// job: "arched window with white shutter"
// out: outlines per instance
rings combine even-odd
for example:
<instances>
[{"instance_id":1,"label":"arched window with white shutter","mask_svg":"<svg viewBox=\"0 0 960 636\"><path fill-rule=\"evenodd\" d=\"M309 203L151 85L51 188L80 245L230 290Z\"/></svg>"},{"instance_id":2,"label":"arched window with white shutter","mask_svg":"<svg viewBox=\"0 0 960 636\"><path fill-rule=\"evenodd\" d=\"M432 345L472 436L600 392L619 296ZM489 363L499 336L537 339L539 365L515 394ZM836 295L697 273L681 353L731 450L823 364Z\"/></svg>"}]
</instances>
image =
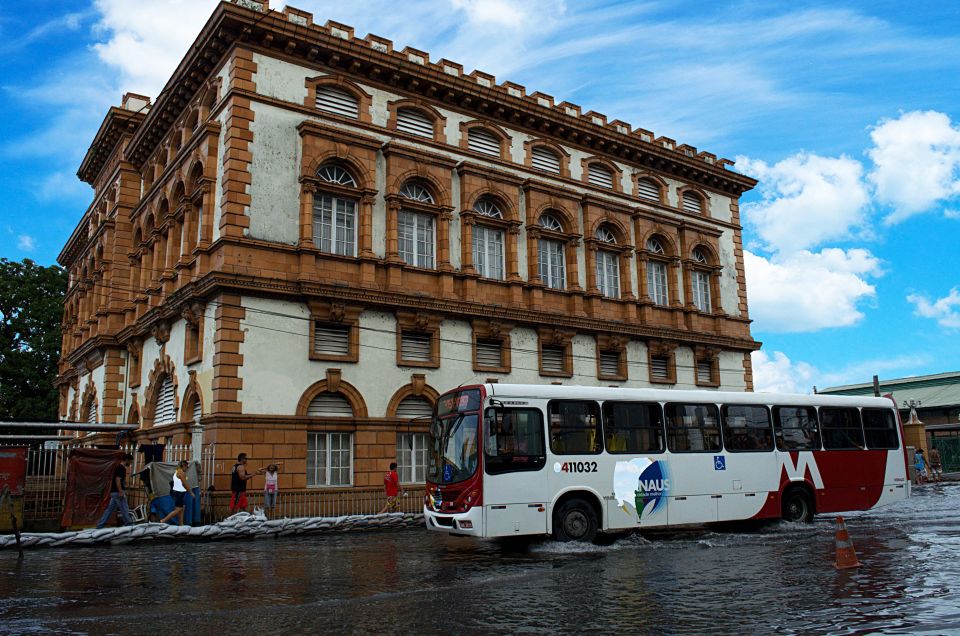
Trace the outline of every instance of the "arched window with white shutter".
<instances>
[{"instance_id":1,"label":"arched window with white shutter","mask_svg":"<svg viewBox=\"0 0 960 636\"><path fill-rule=\"evenodd\" d=\"M338 86L327 84L317 86L315 105L317 109L324 112L341 116L353 119L359 119L360 105L359 100L353 93Z\"/></svg>"},{"instance_id":2,"label":"arched window with white shutter","mask_svg":"<svg viewBox=\"0 0 960 636\"><path fill-rule=\"evenodd\" d=\"M510 138L506 133L492 125L478 122L463 122L461 126L461 147L470 151L493 158L506 160L510 144Z\"/></svg>"},{"instance_id":3,"label":"arched window with white shutter","mask_svg":"<svg viewBox=\"0 0 960 636\"><path fill-rule=\"evenodd\" d=\"M692 214L703 215L707 209L704 197L699 192L692 190L684 190L681 195L681 210Z\"/></svg>"},{"instance_id":4,"label":"arched window with white shutter","mask_svg":"<svg viewBox=\"0 0 960 636\"><path fill-rule=\"evenodd\" d=\"M547 146L540 145L532 147L530 158L532 168L546 172L561 175L562 164L560 155L551 148Z\"/></svg>"},{"instance_id":5,"label":"arched window with white shutter","mask_svg":"<svg viewBox=\"0 0 960 636\"><path fill-rule=\"evenodd\" d=\"M401 107L396 110L396 116L395 125L396 131L419 137L430 139L434 139L434 119L420 109L405 107Z\"/></svg>"},{"instance_id":6,"label":"arched window with white shutter","mask_svg":"<svg viewBox=\"0 0 960 636\"><path fill-rule=\"evenodd\" d=\"M165 374L160 381L160 385L156 393L156 400L154 409L153 426L159 426L174 423L176 419L175 387L172 379L169 374Z\"/></svg>"},{"instance_id":7,"label":"arched window with white shutter","mask_svg":"<svg viewBox=\"0 0 960 636\"><path fill-rule=\"evenodd\" d=\"M587 181L591 184L598 187L608 189L614 189L614 172L602 163L594 162L587 165Z\"/></svg>"},{"instance_id":8,"label":"arched window with white shutter","mask_svg":"<svg viewBox=\"0 0 960 636\"><path fill-rule=\"evenodd\" d=\"M334 418L352 418L354 415L352 406L345 396L338 393L326 392L320 392L310 402L307 408L307 415L311 417Z\"/></svg>"},{"instance_id":9,"label":"arched window with white shutter","mask_svg":"<svg viewBox=\"0 0 960 636\"><path fill-rule=\"evenodd\" d=\"M663 199L662 193L663 191L662 184L654 179L649 177L644 177L637 180L637 192L640 199L658 203L662 203Z\"/></svg>"},{"instance_id":10,"label":"arched window with white shutter","mask_svg":"<svg viewBox=\"0 0 960 636\"><path fill-rule=\"evenodd\" d=\"M409 395L400 402L396 410L396 417L402 419L426 418L432 416L433 405L426 397L422 396Z\"/></svg>"}]
</instances>

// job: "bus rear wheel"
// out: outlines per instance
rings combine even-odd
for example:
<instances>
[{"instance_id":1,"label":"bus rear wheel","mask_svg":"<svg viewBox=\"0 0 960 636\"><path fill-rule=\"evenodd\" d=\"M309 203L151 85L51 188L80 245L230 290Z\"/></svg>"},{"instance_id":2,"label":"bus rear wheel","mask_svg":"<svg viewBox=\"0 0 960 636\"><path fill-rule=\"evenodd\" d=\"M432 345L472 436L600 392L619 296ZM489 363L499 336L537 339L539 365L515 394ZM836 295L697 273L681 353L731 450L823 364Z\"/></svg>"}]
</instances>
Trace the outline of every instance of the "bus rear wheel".
<instances>
[{"instance_id":1,"label":"bus rear wheel","mask_svg":"<svg viewBox=\"0 0 960 636\"><path fill-rule=\"evenodd\" d=\"M784 521L808 523L812 522L814 514L812 501L808 493L803 490L798 488L794 488L784 493L782 504L782 517Z\"/></svg>"},{"instance_id":2,"label":"bus rear wheel","mask_svg":"<svg viewBox=\"0 0 960 636\"><path fill-rule=\"evenodd\" d=\"M598 528L598 523L595 511L589 504L581 499L571 499L562 504L556 513L554 527L554 535L557 540L565 542L571 541L582 542L591 542L595 539Z\"/></svg>"}]
</instances>

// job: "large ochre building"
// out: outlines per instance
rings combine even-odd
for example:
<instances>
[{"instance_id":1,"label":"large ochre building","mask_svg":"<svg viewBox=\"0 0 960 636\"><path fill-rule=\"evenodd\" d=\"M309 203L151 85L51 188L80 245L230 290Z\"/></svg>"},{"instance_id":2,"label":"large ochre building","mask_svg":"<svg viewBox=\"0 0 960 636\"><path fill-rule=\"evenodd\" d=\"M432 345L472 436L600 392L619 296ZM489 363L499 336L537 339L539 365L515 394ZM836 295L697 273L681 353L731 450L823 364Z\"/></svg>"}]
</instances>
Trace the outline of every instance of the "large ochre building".
<instances>
[{"instance_id":1,"label":"large ochre building","mask_svg":"<svg viewBox=\"0 0 960 636\"><path fill-rule=\"evenodd\" d=\"M359 40L346 24L315 24L312 15L296 9L271 10L266 1L221 2L156 100L128 93L120 107L110 108L84 159L78 175L94 189L93 200L58 259L70 271L59 382L63 420L138 424L134 441L202 444L216 449L216 489L226 490L233 456L246 451L257 465L267 460L283 461L287 488L379 486L387 463L397 457L405 482L423 481L427 425L424 420L439 393L462 384L486 381L752 390L750 352L760 346L750 335L738 200L756 181L730 170L731 162L605 116L463 67L372 35Z\"/></svg>"}]
</instances>

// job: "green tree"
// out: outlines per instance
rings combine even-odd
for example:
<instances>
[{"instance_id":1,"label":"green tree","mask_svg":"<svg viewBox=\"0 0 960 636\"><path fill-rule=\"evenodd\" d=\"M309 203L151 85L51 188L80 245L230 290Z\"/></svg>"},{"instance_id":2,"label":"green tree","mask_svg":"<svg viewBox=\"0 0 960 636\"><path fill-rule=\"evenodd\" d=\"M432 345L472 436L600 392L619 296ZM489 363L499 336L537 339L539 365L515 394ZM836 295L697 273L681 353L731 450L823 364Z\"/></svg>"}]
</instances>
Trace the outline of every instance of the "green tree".
<instances>
[{"instance_id":1,"label":"green tree","mask_svg":"<svg viewBox=\"0 0 960 636\"><path fill-rule=\"evenodd\" d=\"M61 324L65 295L68 279L65 270L58 266L43 267L28 259L21 262L0 258L0 420L57 421L58 393L53 384L56 377L61 344Z\"/></svg>"}]
</instances>

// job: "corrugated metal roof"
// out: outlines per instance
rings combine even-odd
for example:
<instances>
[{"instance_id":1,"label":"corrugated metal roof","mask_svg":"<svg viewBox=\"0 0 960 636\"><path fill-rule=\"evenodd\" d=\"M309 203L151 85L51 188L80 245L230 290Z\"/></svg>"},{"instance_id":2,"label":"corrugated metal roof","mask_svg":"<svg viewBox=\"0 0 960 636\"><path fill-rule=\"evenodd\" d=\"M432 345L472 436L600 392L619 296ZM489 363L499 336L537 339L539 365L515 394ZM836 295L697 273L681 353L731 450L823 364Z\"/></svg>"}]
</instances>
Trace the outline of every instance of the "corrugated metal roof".
<instances>
[{"instance_id":1,"label":"corrugated metal roof","mask_svg":"<svg viewBox=\"0 0 960 636\"><path fill-rule=\"evenodd\" d=\"M880 381L880 388L881 394L892 393L898 404L911 400L919 401L924 409L960 405L960 372L950 372L938 374ZM870 395L873 391L873 383L866 383L835 387L819 390L821 394L848 395Z\"/></svg>"}]
</instances>

